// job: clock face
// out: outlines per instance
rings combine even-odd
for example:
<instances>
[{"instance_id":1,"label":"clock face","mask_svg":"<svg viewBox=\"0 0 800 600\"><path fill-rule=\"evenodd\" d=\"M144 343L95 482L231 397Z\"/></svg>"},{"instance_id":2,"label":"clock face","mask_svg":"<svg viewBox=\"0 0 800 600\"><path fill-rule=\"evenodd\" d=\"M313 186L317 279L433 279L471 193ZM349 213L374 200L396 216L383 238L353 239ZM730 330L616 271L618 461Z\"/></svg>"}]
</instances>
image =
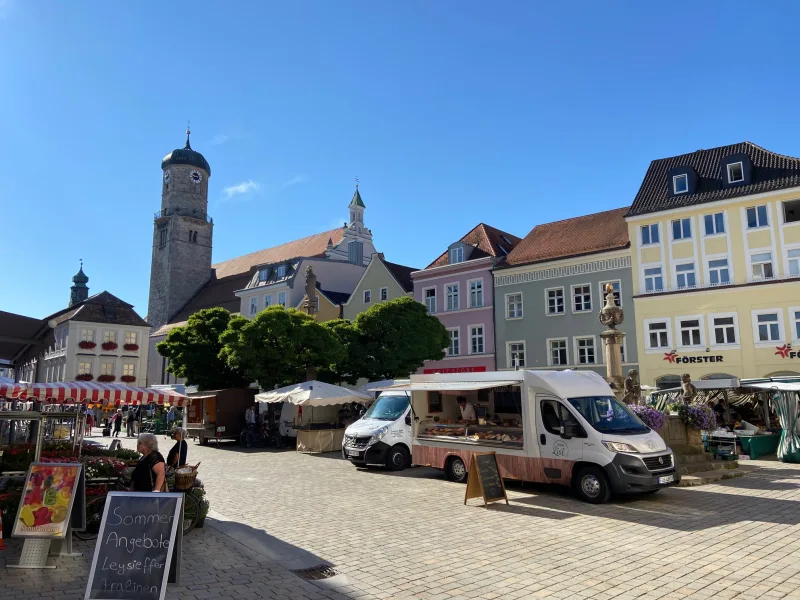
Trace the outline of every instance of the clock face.
<instances>
[{"instance_id":1,"label":"clock face","mask_svg":"<svg viewBox=\"0 0 800 600\"><path fill-rule=\"evenodd\" d=\"M164 179L165 183L169 183L171 179L171 172L170 170L166 170L164 173Z\"/></svg>"},{"instance_id":2,"label":"clock face","mask_svg":"<svg viewBox=\"0 0 800 600\"><path fill-rule=\"evenodd\" d=\"M198 171L193 169L190 173L190 178L193 183L198 184L202 181L202 174Z\"/></svg>"}]
</instances>

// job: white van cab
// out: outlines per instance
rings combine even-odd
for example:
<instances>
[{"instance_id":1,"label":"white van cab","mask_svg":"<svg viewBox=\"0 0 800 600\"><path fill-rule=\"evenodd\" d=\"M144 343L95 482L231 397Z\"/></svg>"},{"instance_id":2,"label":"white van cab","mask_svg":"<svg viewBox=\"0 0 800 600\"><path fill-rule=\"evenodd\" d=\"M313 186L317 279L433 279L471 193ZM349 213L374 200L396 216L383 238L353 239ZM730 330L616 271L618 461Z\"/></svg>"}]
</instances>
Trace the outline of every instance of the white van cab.
<instances>
[{"instance_id":1,"label":"white van cab","mask_svg":"<svg viewBox=\"0 0 800 600\"><path fill-rule=\"evenodd\" d=\"M410 466L411 452L411 416L410 393L406 391L382 392L360 419L346 428L342 448L343 456L358 466L379 465L398 471Z\"/></svg>"},{"instance_id":2,"label":"white van cab","mask_svg":"<svg viewBox=\"0 0 800 600\"><path fill-rule=\"evenodd\" d=\"M465 482L473 453L495 452L502 477L533 482L547 482L571 486L582 499L594 503L606 502L613 493L650 493L679 482L674 455L657 432L650 429L623 403L617 400L607 382L593 371L511 371L412 376L408 384L394 386L383 394L411 393L413 414L412 464L442 468L451 480ZM472 420L464 421L458 400L471 407L464 412Z\"/></svg>"}]
</instances>

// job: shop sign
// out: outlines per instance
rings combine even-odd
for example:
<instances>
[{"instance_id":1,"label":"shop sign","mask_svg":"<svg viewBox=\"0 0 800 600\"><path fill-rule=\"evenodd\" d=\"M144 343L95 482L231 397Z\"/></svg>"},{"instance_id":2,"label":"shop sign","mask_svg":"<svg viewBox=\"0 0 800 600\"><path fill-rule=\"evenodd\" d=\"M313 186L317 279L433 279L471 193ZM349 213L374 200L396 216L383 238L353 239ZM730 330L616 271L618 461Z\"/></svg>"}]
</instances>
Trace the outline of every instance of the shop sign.
<instances>
[{"instance_id":1,"label":"shop sign","mask_svg":"<svg viewBox=\"0 0 800 600\"><path fill-rule=\"evenodd\" d=\"M663 360L673 363L692 364L717 363L722 363L724 360L722 355L710 355L688 356L680 356L677 352L673 352L665 353Z\"/></svg>"},{"instance_id":2,"label":"shop sign","mask_svg":"<svg viewBox=\"0 0 800 600\"><path fill-rule=\"evenodd\" d=\"M782 346L777 346L775 354L783 358L795 359L800 358L800 354L798 351L792 350L790 345L786 344Z\"/></svg>"},{"instance_id":3,"label":"shop sign","mask_svg":"<svg viewBox=\"0 0 800 600\"><path fill-rule=\"evenodd\" d=\"M66 537L70 523L74 501L77 493L83 494L82 465L69 463L32 463L26 478L24 492L14 524L12 536L17 537L51 539L62 539Z\"/></svg>"},{"instance_id":4,"label":"shop sign","mask_svg":"<svg viewBox=\"0 0 800 600\"><path fill-rule=\"evenodd\" d=\"M440 374L463 373L486 372L487 370L485 366L475 366L471 367L462 367L440 368L434 368L424 369L423 372L425 374Z\"/></svg>"}]
</instances>

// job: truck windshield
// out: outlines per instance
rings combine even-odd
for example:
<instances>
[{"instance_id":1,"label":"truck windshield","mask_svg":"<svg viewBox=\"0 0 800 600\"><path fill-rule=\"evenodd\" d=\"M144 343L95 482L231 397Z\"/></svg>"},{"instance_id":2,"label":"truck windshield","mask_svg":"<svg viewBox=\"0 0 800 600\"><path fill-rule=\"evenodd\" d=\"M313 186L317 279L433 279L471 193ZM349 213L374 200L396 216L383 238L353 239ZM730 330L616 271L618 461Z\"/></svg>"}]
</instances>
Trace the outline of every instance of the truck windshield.
<instances>
[{"instance_id":1,"label":"truck windshield","mask_svg":"<svg viewBox=\"0 0 800 600\"><path fill-rule=\"evenodd\" d=\"M621 403L611 396L598 396L596 397L588 397L570 398L569 402L593 428L602 433L625 434L642 434L651 431L625 404Z\"/></svg>"},{"instance_id":2,"label":"truck windshield","mask_svg":"<svg viewBox=\"0 0 800 600\"><path fill-rule=\"evenodd\" d=\"M372 404L361 419L371 419L393 421L399 419L404 413L409 405L409 398L405 395L401 396L381 396Z\"/></svg>"}]
</instances>

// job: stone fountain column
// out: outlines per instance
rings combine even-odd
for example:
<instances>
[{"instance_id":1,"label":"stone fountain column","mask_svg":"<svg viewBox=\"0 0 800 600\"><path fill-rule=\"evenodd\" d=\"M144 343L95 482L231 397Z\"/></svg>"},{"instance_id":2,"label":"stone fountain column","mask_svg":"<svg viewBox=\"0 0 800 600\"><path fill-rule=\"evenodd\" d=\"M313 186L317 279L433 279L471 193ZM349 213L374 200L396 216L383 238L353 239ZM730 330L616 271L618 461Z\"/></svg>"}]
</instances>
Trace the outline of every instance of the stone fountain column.
<instances>
[{"instance_id":1,"label":"stone fountain column","mask_svg":"<svg viewBox=\"0 0 800 600\"><path fill-rule=\"evenodd\" d=\"M614 391L617 398L622 400L624 396L624 378L622 374L622 364L621 349L625 334L615 327L624 321L624 314L622 309L616 305L613 288L610 283L606 287L605 305L599 315L599 321L608 328L599 334L604 344L605 359L607 368L606 380Z\"/></svg>"},{"instance_id":2,"label":"stone fountain column","mask_svg":"<svg viewBox=\"0 0 800 600\"><path fill-rule=\"evenodd\" d=\"M316 302L315 304L317 278L313 271L311 265L308 265L306 272L306 280L304 304L304 309L310 316L314 317ZM306 377L307 377L306 381L312 381L316 379L317 375L317 371L312 367L308 367Z\"/></svg>"}]
</instances>

